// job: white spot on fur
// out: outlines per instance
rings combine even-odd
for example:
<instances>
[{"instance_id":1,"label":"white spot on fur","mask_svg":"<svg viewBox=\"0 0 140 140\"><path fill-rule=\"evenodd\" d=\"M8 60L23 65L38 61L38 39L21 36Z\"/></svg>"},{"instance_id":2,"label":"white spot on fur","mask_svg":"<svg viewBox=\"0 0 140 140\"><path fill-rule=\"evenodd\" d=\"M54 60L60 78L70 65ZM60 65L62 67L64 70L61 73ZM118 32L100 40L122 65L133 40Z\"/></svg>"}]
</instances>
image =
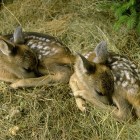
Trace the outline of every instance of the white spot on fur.
<instances>
[{"instance_id":1,"label":"white spot on fur","mask_svg":"<svg viewBox=\"0 0 140 140\"><path fill-rule=\"evenodd\" d=\"M45 41L45 38L42 38L42 41Z\"/></svg>"},{"instance_id":2,"label":"white spot on fur","mask_svg":"<svg viewBox=\"0 0 140 140\"><path fill-rule=\"evenodd\" d=\"M39 37L39 40L42 40L42 37Z\"/></svg>"},{"instance_id":3,"label":"white spot on fur","mask_svg":"<svg viewBox=\"0 0 140 140\"><path fill-rule=\"evenodd\" d=\"M118 61L117 61L113 63L111 64L113 65L118 65Z\"/></svg>"},{"instance_id":4,"label":"white spot on fur","mask_svg":"<svg viewBox=\"0 0 140 140\"><path fill-rule=\"evenodd\" d=\"M45 56L51 53L49 52L51 51L48 51L46 52L42 55L46 55Z\"/></svg>"},{"instance_id":5,"label":"white spot on fur","mask_svg":"<svg viewBox=\"0 0 140 140\"><path fill-rule=\"evenodd\" d=\"M126 79L130 80L130 75L128 71L124 71L126 78Z\"/></svg>"},{"instance_id":6,"label":"white spot on fur","mask_svg":"<svg viewBox=\"0 0 140 140\"><path fill-rule=\"evenodd\" d=\"M50 48L49 46L46 46L42 49L47 50L51 49Z\"/></svg>"},{"instance_id":7,"label":"white spot on fur","mask_svg":"<svg viewBox=\"0 0 140 140\"><path fill-rule=\"evenodd\" d=\"M114 56L112 57L119 60L120 58L120 56Z\"/></svg>"},{"instance_id":8,"label":"white spot on fur","mask_svg":"<svg viewBox=\"0 0 140 140\"><path fill-rule=\"evenodd\" d=\"M27 45L29 45L33 44L32 40L31 42L30 40Z\"/></svg>"},{"instance_id":9,"label":"white spot on fur","mask_svg":"<svg viewBox=\"0 0 140 140\"><path fill-rule=\"evenodd\" d=\"M37 48L42 49L43 47L44 46L38 45L37 44Z\"/></svg>"},{"instance_id":10,"label":"white spot on fur","mask_svg":"<svg viewBox=\"0 0 140 140\"><path fill-rule=\"evenodd\" d=\"M116 77L114 75L114 81L116 81Z\"/></svg>"},{"instance_id":11,"label":"white spot on fur","mask_svg":"<svg viewBox=\"0 0 140 140\"><path fill-rule=\"evenodd\" d=\"M38 59L41 59L43 57L40 55L39 54Z\"/></svg>"},{"instance_id":12,"label":"white spot on fur","mask_svg":"<svg viewBox=\"0 0 140 140\"><path fill-rule=\"evenodd\" d=\"M131 84L133 84L137 81L136 80L135 78L131 78Z\"/></svg>"},{"instance_id":13,"label":"white spot on fur","mask_svg":"<svg viewBox=\"0 0 140 140\"><path fill-rule=\"evenodd\" d=\"M118 66L114 65L113 64L112 69L116 69L117 67Z\"/></svg>"},{"instance_id":14,"label":"white spot on fur","mask_svg":"<svg viewBox=\"0 0 140 140\"><path fill-rule=\"evenodd\" d=\"M128 81L124 81L122 84L122 85L124 88L128 85Z\"/></svg>"},{"instance_id":15,"label":"white spot on fur","mask_svg":"<svg viewBox=\"0 0 140 140\"><path fill-rule=\"evenodd\" d=\"M137 69L134 70L138 73L140 71Z\"/></svg>"},{"instance_id":16,"label":"white spot on fur","mask_svg":"<svg viewBox=\"0 0 140 140\"><path fill-rule=\"evenodd\" d=\"M121 57L122 61L126 62L130 61L125 58L122 58Z\"/></svg>"},{"instance_id":17,"label":"white spot on fur","mask_svg":"<svg viewBox=\"0 0 140 140\"><path fill-rule=\"evenodd\" d=\"M130 65L134 68L138 67L134 64Z\"/></svg>"},{"instance_id":18,"label":"white spot on fur","mask_svg":"<svg viewBox=\"0 0 140 140\"><path fill-rule=\"evenodd\" d=\"M119 62L118 67L123 67L124 66L121 62L120 64Z\"/></svg>"},{"instance_id":19,"label":"white spot on fur","mask_svg":"<svg viewBox=\"0 0 140 140\"><path fill-rule=\"evenodd\" d=\"M31 48L36 48L37 46L37 44L35 43L31 45Z\"/></svg>"},{"instance_id":20,"label":"white spot on fur","mask_svg":"<svg viewBox=\"0 0 140 140\"><path fill-rule=\"evenodd\" d=\"M50 40L48 39L46 39L46 42L50 42Z\"/></svg>"}]
</instances>

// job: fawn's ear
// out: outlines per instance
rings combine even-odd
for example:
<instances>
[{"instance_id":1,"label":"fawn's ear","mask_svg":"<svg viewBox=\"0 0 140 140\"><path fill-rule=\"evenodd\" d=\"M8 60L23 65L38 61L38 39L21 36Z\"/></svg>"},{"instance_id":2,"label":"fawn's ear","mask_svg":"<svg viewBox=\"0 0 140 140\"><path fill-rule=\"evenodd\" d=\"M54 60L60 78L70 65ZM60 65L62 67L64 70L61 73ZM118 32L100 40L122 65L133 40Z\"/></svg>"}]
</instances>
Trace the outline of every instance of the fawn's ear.
<instances>
[{"instance_id":1,"label":"fawn's ear","mask_svg":"<svg viewBox=\"0 0 140 140\"><path fill-rule=\"evenodd\" d=\"M19 44L23 44L24 42L24 37L21 26L17 27L14 31L13 37L14 39L14 43Z\"/></svg>"},{"instance_id":2,"label":"fawn's ear","mask_svg":"<svg viewBox=\"0 0 140 140\"><path fill-rule=\"evenodd\" d=\"M4 40L5 39L0 39L0 50L3 54L7 55L7 56L11 54L14 47L14 45L8 41Z\"/></svg>"},{"instance_id":3,"label":"fawn's ear","mask_svg":"<svg viewBox=\"0 0 140 140\"><path fill-rule=\"evenodd\" d=\"M84 56L78 53L78 55L79 59L78 57L79 61L78 64L79 62L79 67L81 71L86 73L89 74L94 73L96 69L96 65L94 63L90 63Z\"/></svg>"},{"instance_id":4,"label":"fawn's ear","mask_svg":"<svg viewBox=\"0 0 140 140\"><path fill-rule=\"evenodd\" d=\"M108 56L107 43L105 41L101 41L95 48L94 51L96 55L95 59L94 60L95 63L106 63L107 59L108 61Z\"/></svg>"}]
</instances>

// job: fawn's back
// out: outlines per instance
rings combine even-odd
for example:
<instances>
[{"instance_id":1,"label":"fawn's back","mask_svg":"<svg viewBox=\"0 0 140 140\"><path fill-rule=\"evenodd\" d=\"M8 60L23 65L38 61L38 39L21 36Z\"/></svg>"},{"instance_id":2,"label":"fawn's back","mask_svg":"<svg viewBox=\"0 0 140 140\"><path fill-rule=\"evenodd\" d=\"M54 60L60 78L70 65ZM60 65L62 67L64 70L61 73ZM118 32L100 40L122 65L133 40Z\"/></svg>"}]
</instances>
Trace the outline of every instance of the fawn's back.
<instances>
[{"instance_id":1,"label":"fawn's back","mask_svg":"<svg viewBox=\"0 0 140 140\"><path fill-rule=\"evenodd\" d=\"M137 92L139 91L140 81L140 72L138 66L128 58L120 55L115 54L111 54L111 52L108 60L108 62L112 70L114 76L114 80L117 87L120 86L121 86L121 87L126 89L128 93L132 94Z\"/></svg>"}]
</instances>

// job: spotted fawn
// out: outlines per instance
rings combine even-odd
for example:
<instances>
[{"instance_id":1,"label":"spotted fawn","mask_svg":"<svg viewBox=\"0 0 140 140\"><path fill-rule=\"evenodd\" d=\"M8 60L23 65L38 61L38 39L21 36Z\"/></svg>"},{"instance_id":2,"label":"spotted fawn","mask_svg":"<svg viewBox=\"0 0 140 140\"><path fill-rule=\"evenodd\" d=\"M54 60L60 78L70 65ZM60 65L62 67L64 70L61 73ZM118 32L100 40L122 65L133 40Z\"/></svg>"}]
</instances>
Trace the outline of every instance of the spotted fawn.
<instances>
[{"instance_id":1,"label":"spotted fawn","mask_svg":"<svg viewBox=\"0 0 140 140\"><path fill-rule=\"evenodd\" d=\"M74 75L73 74L70 80L70 84L77 101L77 97L81 97L80 99L78 98L78 105L80 110L85 110L84 103L86 102L82 99L86 99L94 104L98 104L93 100L95 100L93 96L97 94L101 96L102 97L98 100L101 100L101 98L105 98L109 97L110 101L114 104L115 104L116 108L114 108L113 116L119 121L130 121L136 118L136 117L140 117L140 72L136 64L133 62L128 58L124 56L110 52L108 52L105 42L101 42L95 49L95 50L86 54L84 59L90 63L94 63L94 69L90 66L84 64L82 60L77 56L78 57L75 64ZM103 83L100 87L94 88L99 81L94 78L92 78L97 70L98 70L98 66L95 65L95 63L103 64L107 65L110 69L113 75L113 77L112 84L114 79L114 92L112 89L113 83L111 86L111 83L107 84L108 82L108 77L109 77L106 73L106 78L104 77L103 79L105 83L106 81L105 87L108 87L107 90L109 94L105 94L103 90L102 92L102 87L104 87ZM73 86L73 81L77 84ZM102 101L105 105L107 102ZM76 74L76 78L72 78L75 76ZM91 72L87 71L91 70Z\"/></svg>"},{"instance_id":2,"label":"spotted fawn","mask_svg":"<svg viewBox=\"0 0 140 140\"><path fill-rule=\"evenodd\" d=\"M25 78L17 81L12 84L11 85L12 88L25 87L37 86L46 85L46 86L53 83L59 82L64 83L68 83L69 79L73 72L73 65L75 57L74 56L71 52L69 48L65 46L54 37L47 35L34 32L22 32L22 28L21 27L17 27L19 28L16 28L13 35L12 34L8 35L5 35L4 38L8 40L14 44L18 44L19 46L23 44L26 46L27 46L36 54L38 62L38 64L37 66L39 74L42 75L42 76L34 78L35 77L29 78Z\"/></svg>"},{"instance_id":3,"label":"spotted fawn","mask_svg":"<svg viewBox=\"0 0 140 140\"><path fill-rule=\"evenodd\" d=\"M113 106L112 108L107 105L113 104L112 103L112 95L114 91L114 78L111 70L107 64L106 64L108 57L107 50L105 42L102 42L97 46L98 50L96 53L92 52L92 56L91 57L91 52L84 55L78 54L77 55L74 67L74 74L71 76L70 81L69 83L75 97L76 103L78 107L81 111L85 111L86 109L85 104L85 100L89 101L90 102L96 106L101 108L104 109L110 109L110 111L113 110ZM104 50L104 53L100 52L103 50L98 48L102 47L100 46L105 46L101 48L105 49Z\"/></svg>"}]
</instances>

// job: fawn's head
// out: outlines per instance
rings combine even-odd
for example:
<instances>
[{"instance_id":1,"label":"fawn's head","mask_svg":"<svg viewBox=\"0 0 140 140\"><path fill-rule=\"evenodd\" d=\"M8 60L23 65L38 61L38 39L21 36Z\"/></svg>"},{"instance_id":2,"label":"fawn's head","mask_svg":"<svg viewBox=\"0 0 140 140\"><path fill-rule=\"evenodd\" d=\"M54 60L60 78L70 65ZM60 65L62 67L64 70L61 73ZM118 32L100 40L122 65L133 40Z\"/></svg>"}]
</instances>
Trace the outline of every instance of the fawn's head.
<instances>
[{"instance_id":1,"label":"fawn's head","mask_svg":"<svg viewBox=\"0 0 140 140\"><path fill-rule=\"evenodd\" d=\"M108 56L106 45L106 43L105 42L101 42L96 48L95 52L91 57L87 59L83 56L79 54L77 57L75 67L75 71L81 81L83 81L84 84L88 89L89 90L95 94L102 96L107 96L110 98L114 90L114 79L112 73L110 69L106 64L106 63Z\"/></svg>"},{"instance_id":2,"label":"fawn's head","mask_svg":"<svg viewBox=\"0 0 140 140\"><path fill-rule=\"evenodd\" d=\"M33 77L35 76L34 71L37 72L37 65L38 61L36 57L36 56L32 50L26 46L24 45L19 45L11 42L7 40L2 37L0 37L0 51L1 51L0 55L1 59L0 62L3 67L8 71L14 73L16 76L24 78L29 77Z\"/></svg>"}]
</instances>

